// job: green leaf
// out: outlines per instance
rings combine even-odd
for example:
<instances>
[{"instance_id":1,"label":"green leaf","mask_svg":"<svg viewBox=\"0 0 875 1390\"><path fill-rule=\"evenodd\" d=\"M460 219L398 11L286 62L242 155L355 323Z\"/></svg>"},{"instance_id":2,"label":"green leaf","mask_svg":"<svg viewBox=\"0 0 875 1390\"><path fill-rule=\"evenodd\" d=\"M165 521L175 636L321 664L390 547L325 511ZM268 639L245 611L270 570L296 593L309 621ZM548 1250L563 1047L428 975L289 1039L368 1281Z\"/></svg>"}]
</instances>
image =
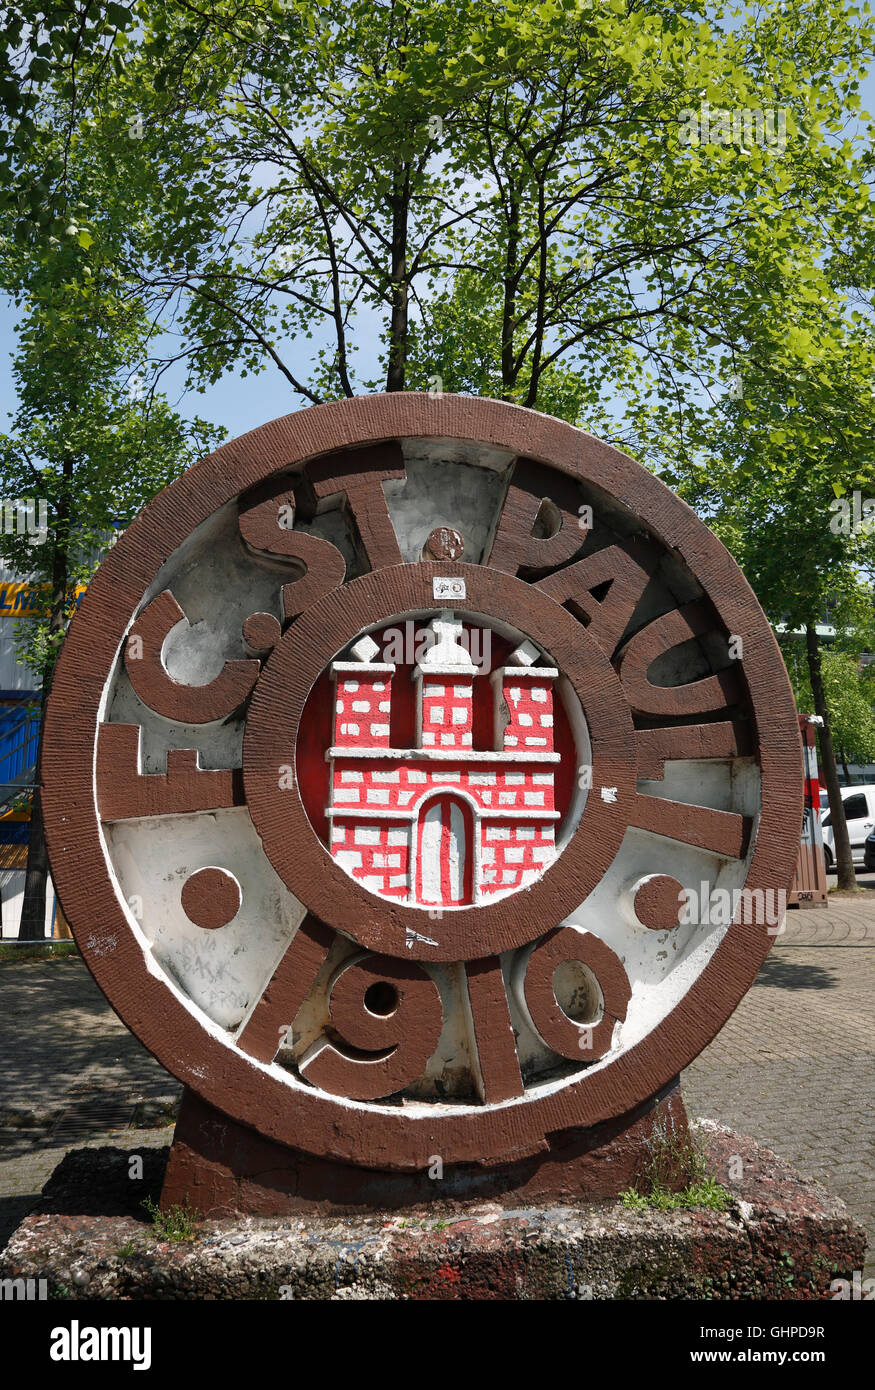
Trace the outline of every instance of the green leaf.
<instances>
[{"instance_id":1,"label":"green leaf","mask_svg":"<svg viewBox=\"0 0 875 1390\"><path fill-rule=\"evenodd\" d=\"M133 21L133 17L130 11L125 6L115 3L109 3L105 8L105 18L108 23L120 29L126 29Z\"/></svg>"}]
</instances>

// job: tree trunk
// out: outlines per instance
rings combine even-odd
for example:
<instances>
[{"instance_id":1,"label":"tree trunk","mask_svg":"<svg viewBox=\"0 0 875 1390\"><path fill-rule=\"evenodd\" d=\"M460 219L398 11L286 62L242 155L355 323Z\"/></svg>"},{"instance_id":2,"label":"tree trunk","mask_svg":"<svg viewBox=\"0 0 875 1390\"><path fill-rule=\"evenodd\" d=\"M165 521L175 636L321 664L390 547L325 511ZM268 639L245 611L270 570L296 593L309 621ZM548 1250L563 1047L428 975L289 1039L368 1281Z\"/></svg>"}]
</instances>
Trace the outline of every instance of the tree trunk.
<instances>
[{"instance_id":1,"label":"tree trunk","mask_svg":"<svg viewBox=\"0 0 875 1390\"><path fill-rule=\"evenodd\" d=\"M391 310L386 392L403 391L405 386L409 308L407 274L408 232L410 189L410 173L406 165L396 172L393 188L392 207L393 211L390 278L391 290Z\"/></svg>"},{"instance_id":2,"label":"tree trunk","mask_svg":"<svg viewBox=\"0 0 875 1390\"><path fill-rule=\"evenodd\" d=\"M502 400L512 400L517 375L514 352L516 301L519 273L518 266L519 228L519 204L514 193L510 193L508 208L508 239L503 278L504 288L502 318L501 366L502 374Z\"/></svg>"},{"instance_id":3,"label":"tree trunk","mask_svg":"<svg viewBox=\"0 0 875 1390\"><path fill-rule=\"evenodd\" d=\"M819 640L814 624L807 624L806 629L806 648L815 712L822 720L819 732L821 767L827 791L832 825L838 886L839 890L851 890L857 887L851 849L839 783L830 727L828 707L823 684Z\"/></svg>"},{"instance_id":4,"label":"tree trunk","mask_svg":"<svg viewBox=\"0 0 875 1390\"><path fill-rule=\"evenodd\" d=\"M534 340L529 385L523 404L526 408L536 408L541 372L541 362L546 324L547 270L550 248L550 241L546 226L545 196L544 177L542 172L538 180L538 264L537 291L533 334Z\"/></svg>"},{"instance_id":5,"label":"tree trunk","mask_svg":"<svg viewBox=\"0 0 875 1390\"><path fill-rule=\"evenodd\" d=\"M54 668L53 664L44 668L41 693L39 737L30 820L24 896L19 935L20 940L39 940L45 937L46 898L49 867L41 804L43 736L45 714ZM63 463L63 481L53 529L52 595L49 627L50 635L54 636L63 631L67 600L70 503L70 485L73 473L73 461L65 459Z\"/></svg>"},{"instance_id":6,"label":"tree trunk","mask_svg":"<svg viewBox=\"0 0 875 1390\"><path fill-rule=\"evenodd\" d=\"M843 771L846 785L851 785L851 779L846 756L844 749L839 749L839 758Z\"/></svg>"}]
</instances>

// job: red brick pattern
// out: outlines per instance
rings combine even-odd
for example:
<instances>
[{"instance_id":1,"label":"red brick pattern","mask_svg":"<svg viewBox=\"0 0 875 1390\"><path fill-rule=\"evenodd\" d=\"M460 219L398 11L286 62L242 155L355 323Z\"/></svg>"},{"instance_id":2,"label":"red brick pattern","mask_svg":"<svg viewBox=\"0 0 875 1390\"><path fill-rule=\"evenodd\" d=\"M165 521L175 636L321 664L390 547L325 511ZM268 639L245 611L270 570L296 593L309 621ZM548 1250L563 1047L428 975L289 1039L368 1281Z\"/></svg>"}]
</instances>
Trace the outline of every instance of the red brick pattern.
<instances>
[{"instance_id":1,"label":"red brick pattern","mask_svg":"<svg viewBox=\"0 0 875 1390\"><path fill-rule=\"evenodd\" d=\"M352 817L333 820L331 831L331 854L356 878L361 880L373 891L387 897L406 898L409 884L409 830L406 823L372 822L356 822Z\"/></svg>"},{"instance_id":2,"label":"red brick pattern","mask_svg":"<svg viewBox=\"0 0 875 1390\"><path fill-rule=\"evenodd\" d=\"M335 742L342 745L365 747L389 747L389 718L391 691L391 675L384 671L375 671L363 665L361 673L338 672L336 684L335 721Z\"/></svg>"},{"instance_id":3,"label":"red brick pattern","mask_svg":"<svg viewBox=\"0 0 875 1390\"><path fill-rule=\"evenodd\" d=\"M551 751L553 747L553 693L550 681L540 677L518 673L507 668L502 680L502 693L509 717L504 733L504 748L522 751Z\"/></svg>"},{"instance_id":4,"label":"red brick pattern","mask_svg":"<svg viewBox=\"0 0 875 1390\"><path fill-rule=\"evenodd\" d=\"M472 678L468 676L455 676L447 680L426 677L422 683L422 746L441 748L470 748L472 744L473 713L472 706Z\"/></svg>"},{"instance_id":5,"label":"red brick pattern","mask_svg":"<svg viewBox=\"0 0 875 1390\"><path fill-rule=\"evenodd\" d=\"M528 826L515 822L486 823L482 828L481 853L482 879L481 891L485 894L515 890L538 878L555 856L554 825Z\"/></svg>"},{"instance_id":6,"label":"red brick pattern","mask_svg":"<svg viewBox=\"0 0 875 1390\"><path fill-rule=\"evenodd\" d=\"M475 899L516 890L538 878L555 856L555 825L552 679L512 668L498 674L511 718L501 735L505 747L486 757L471 754L473 676L439 677L423 672L421 698L422 750L397 750L397 757L367 757L367 749L390 749L391 675L365 666L351 673L347 662L335 670L336 700L330 795L330 852L348 873L380 896L404 900L414 895L415 828L420 808L437 793L456 793L474 814L474 823ZM531 761L518 755L537 754Z\"/></svg>"}]
</instances>

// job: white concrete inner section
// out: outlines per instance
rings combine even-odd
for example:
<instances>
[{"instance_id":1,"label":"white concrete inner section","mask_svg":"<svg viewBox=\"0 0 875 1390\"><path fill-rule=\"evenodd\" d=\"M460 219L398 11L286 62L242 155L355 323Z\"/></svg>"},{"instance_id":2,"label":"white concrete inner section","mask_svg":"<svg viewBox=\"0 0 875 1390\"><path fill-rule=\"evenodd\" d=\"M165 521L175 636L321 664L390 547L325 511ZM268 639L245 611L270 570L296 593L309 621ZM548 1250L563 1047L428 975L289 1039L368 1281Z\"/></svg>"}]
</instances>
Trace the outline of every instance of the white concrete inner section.
<instances>
[{"instance_id":1,"label":"white concrete inner section","mask_svg":"<svg viewBox=\"0 0 875 1390\"><path fill-rule=\"evenodd\" d=\"M491 541L492 533L504 499L512 456L505 451L487 449L457 441L404 440L402 444L407 477L402 480L391 480L384 484L385 495L404 561L415 562L421 559L424 544L431 532L441 525L459 531L464 543L464 551L460 559L466 563L482 563Z\"/></svg>"},{"instance_id":2,"label":"white concrete inner section","mask_svg":"<svg viewBox=\"0 0 875 1390\"><path fill-rule=\"evenodd\" d=\"M277 960L290 941L305 911L269 865L245 807L189 816L172 816L123 822L107 827L107 839L119 885L156 961L214 1023L229 1029L239 1024L254 999L258 997ZM181 907L180 895L185 882L195 871L215 864L231 872L241 885L242 903L235 917L225 926L207 931L191 922Z\"/></svg>"}]
</instances>

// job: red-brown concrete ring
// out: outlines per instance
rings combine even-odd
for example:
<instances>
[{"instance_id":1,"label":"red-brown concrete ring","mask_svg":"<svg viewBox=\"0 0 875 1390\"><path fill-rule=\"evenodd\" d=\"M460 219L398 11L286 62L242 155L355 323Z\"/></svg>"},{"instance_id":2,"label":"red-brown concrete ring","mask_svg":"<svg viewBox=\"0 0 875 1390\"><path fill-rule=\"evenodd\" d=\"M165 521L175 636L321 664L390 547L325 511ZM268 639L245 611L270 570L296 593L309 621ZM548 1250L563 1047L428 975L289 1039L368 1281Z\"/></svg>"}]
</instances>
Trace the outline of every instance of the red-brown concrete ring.
<instances>
[{"instance_id":1,"label":"red-brown concrete ring","mask_svg":"<svg viewBox=\"0 0 875 1390\"><path fill-rule=\"evenodd\" d=\"M524 990L526 1005L537 1032L546 1044L561 1056L580 1061L595 1061L610 1049L615 1025L625 1019L631 991L627 975L617 955L599 938L579 928L568 926L552 932L532 950L525 969ZM602 1017L595 1023L578 1023L566 1014L557 1000L553 979L556 969L565 962L578 962L590 970L598 984L603 1000Z\"/></svg>"},{"instance_id":2,"label":"red-brown concrete ring","mask_svg":"<svg viewBox=\"0 0 875 1390\"><path fill-rule=\"evenodd\" d=\"M289 888L314 914L372 950L415 959L447 961L481 957L523 945L571 913L597 884L619 850L635 800L634 735L630 715L616 674L601 650L570 614L521 580L483 566L424 563L394 566L358 578L317 602L289 629L267 663L250 706L243 744L244 782L249 810L269 860ZM423 910L374 895L334 861L309 822L297 781L280 788L279 768L289 763L289 749L295 749L301 715L314 683L335 656L367 627L382 627L406 613L434 606L433 578L464 574L468 597L455 607L476 621L503 621L525 634L534 633L577 693L586 716L593 755L593 791L570 841L540 879L526 889L524 913L515 895L480 905L449 910L423 933ZM437 948L407 935L409 930L438 940ZM601 786L615 788L615 799L607 802L599 793Z\"/></svg>"},{"instance_id":3,"label":"red-brown concrete ring","mask_svg":"<svg viewBox=\"0 0 875 1390\"><path fill-rule=\"evenodd\" d=\"M235 877L226 871L215 867L209 867L195 872L184 882L181 893L181 904L188 918L196 925L205 929L217 929L226 925L236 916L242 901L240 886Z\"/></svg>"},{"instance_id":4,"label":"red-brown concrete ring","mask_svg":"<svg viewBox=\"0 0 875 1390\"><path fill-rule=\"evenodd\" d=\"M399 393L335 402L282 418L226 445L185 473L138 516L103 562L74 617L56 668L44 731L42 799L54 882L86 963L117 1012L160 1062L210 1104L277 1142L376 1168L424 1170L435 1152L451 1163L503 1164L544 1148L544 1135L622 1115L652 1096L690 1063L721 1027L752 983L774 940L765 924L744 923L741 908L708 963L675 1008L636 1045L546 1094L482 1108L453 1107L452 1113L414 1115L402 1107L345 1103L288 1082L206 1027L147 962L110 872L95 806L94 748L106 689L129 623L159 570L198 524L268 477L349 446L409 438L465 441L537 459L634 511L646 531L685 563L714 603L726 632L745 634L743 673L750 695L763 793L756 840L745 886L752 891L788 889L796 865L802 810L802 761L795 707L775 638L745 579L720 542L681 500L627 456L565 423L518 407L477 398Z\"/></svg>"}]
</instances>

